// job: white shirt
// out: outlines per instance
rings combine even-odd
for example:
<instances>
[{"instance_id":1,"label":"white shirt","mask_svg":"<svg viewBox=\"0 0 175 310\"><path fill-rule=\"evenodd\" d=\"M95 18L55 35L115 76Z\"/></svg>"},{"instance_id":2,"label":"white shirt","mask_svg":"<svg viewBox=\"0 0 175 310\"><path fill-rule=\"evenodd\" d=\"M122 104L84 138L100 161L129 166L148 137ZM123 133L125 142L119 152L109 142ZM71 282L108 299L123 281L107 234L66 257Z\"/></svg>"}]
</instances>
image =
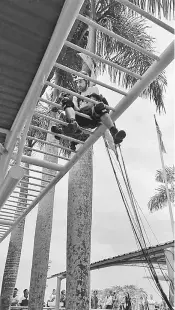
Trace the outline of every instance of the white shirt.
<instances>
[{"instance_id":1,"label":"white shirt","mask_svg":"<svg viewBox=\"0 0 175 310\"><path fill-rule=\"evenodd\" d=\"M18 305L19 302L19 298L17 294L15 297L12 297L11 304L11 306L14 306Z\"/></svg>"},{"instance_id":2,"label":"white shirt","mask_svg":"<svg viewBox=\"0 0 175 310\"><path fill-rule=\"evenodd\" d=\"M149 310L154 310L155 308L155 301L153 299L151 300L152 299L148 300L147 299Z\"/></svg>"},{"instance_id":3,"label":"white shirt","mask_svg":"<svg viewBox=\"0 0 175 310\"><path fill-rule=\"evenodd\" d=\"M108 296L110 297L106 297L105 300L105 305L107 306L108 305L112 305L113 304L113 300L112 296Z\"/></svg>"}]
</instances>

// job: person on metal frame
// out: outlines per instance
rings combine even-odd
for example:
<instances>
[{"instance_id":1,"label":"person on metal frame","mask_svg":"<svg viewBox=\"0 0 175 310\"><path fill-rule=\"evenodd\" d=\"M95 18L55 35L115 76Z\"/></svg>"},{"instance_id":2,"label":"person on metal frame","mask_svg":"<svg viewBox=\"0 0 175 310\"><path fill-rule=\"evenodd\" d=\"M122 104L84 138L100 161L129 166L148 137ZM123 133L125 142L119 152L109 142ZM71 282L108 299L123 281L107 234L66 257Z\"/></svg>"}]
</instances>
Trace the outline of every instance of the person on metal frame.
<instances>
[{"instance_id":1,"label":"person on metal frame","mask_svg":"<svg viewBox=\"0 0 175 310\"><path fill-rule=\"evenodd\" d=\"M98 102L95 106L93 103L83 100L82 100L74 96L73 98L69 95L65 93L61 93L59 97L60 101L65 112L68 123L68 128L71 132L75 133L80 131L80 126L84 128L89 128L93 129L97 127L102 123L108 128L113 138L115 144L120 144L126 136L125 130L118 130L115 126L109 114L109 110L104 106L109 104L106 99L101 95L99 95L98 88L95 86L90 86L88 81L83 77L76 77L75 80L77 85L78 93L85 97L92 99ZM56 126L52 126L51 131L57 133L62 133L62 130ZM92 118L88 119L76 114L75 111L86 114ZM87 72L81 71L81 73L88 76Z\"/></svg>"}]
</instances>

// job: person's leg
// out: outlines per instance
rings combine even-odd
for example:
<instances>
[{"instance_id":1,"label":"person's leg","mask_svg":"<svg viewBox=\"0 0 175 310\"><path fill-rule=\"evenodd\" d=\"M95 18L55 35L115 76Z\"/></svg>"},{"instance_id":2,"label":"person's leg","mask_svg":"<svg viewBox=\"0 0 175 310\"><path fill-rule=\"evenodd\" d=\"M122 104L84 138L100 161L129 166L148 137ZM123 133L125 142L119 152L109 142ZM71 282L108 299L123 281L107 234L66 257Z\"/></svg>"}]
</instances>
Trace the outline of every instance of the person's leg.
<instances>
[{"instance_id":1,"label":"person's leg","mask_svg":"<svg viewBox=\"0 0 175 310\"><path fill-rule=\"evenodd\" d=\"M108 113L106 113L102 115L100 119L101 119L102 123L110 130L110 128L114 127L114 124L110 117Z\"/></svg>"},{"instance_id":2,"label":"person's leg","mask_svg":"<svg viewBox=\"0 0 175 310\"><path fill-rule=\"evenodd\" d=\"M75 115L74 104L71 99L70 99L66 97L66 98L63 99L62 102L63 109L65 110L66 117L69 123L68 125L68 129L72 132L76 132L79 128L78 124L75 119Z\"/></svg>"},{"instance_id":3,"label":"person's leg","mask_svg":"<svg viewBox=\"0 0 175 310\"><path fill-rule=\"evenodd\" d=\"M65 108L66 119L67 118L70 122L70 120L74 120L75 122L75 111L72 107L69 107Z\"/></svg>"},{"instance_id":4,"label":"person's leg","mask_svg":"<svg viewBox=\"0 0 175 310\"><path fill-rule=\"evenodd\" d=\"M115 127L113 122L104 105L103 102L101 102L95 106L94 109L94 113L98 116L99 116L102 123L109 129L112 136L115 144L117 144L121 143L126 136L126 135L125 131L121 130L120 131Z\"/></svg>"}]
</instances>

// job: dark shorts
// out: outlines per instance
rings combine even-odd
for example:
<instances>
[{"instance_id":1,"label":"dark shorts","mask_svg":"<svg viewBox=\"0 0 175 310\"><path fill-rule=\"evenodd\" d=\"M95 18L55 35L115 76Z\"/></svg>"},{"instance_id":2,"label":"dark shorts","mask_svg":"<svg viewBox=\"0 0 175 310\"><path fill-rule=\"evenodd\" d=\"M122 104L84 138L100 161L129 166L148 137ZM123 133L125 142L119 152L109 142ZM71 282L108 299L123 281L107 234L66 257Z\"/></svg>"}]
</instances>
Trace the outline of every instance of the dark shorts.
<instances>
[{"instance_id":1,"label":"dark shorts","mask_svg":"<svg viewBox=\"0 0 175 310\"><path fill-rule=\"evenodd\" d=\"M93 119L91 120L76 114L76 120L79 125L79 126L87 128L89 128L93 129L97 127L101 124L100 117L95 116L93 112L93 109L92 108L87 106L88 107L85 107L81 108L79 112L82 113L83 113L91 117Z\"/></svg>"}]
</instances>

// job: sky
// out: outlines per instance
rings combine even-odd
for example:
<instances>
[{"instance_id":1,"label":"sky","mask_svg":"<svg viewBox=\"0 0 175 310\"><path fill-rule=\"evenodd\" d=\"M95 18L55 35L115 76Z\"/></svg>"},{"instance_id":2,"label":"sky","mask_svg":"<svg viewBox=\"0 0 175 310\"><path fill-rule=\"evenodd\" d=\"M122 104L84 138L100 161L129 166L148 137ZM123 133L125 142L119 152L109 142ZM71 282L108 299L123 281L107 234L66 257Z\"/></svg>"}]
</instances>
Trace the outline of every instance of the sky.
<instances>
[{"instance_id":1,"label":"sky","mask_svg":"<svg viewBox=\"0 0 175 310\"><path fill-rule=\"evenodd\" d=\"M156 237L152 234L149 226L145 222L145 227L151 244L163 243L172 240L172 236L169 213L167 208L151 214L148 210L147 204L151 196L155 193L155 189L158 185L155 181L155 176L156 170L161 168L157 138L153 115L155 111L154 103L146 99L138 98L125 112L116 122L117 128L126 130L127 136L122 145L122 151L130 180L134 194L141 208L143 213ZM94 159L93 201L92 234L91 263L106 258L111 257L137 250L136 244L126 212L120 196L104 145L101 137L94 146ZM54 207L53 226L50 253L51 265L48 276L65 270L66 262L66 217L68 181L68 174L56 185ZM124 286L122 285L133 284L143 288L149 294L153 294L154 298L159 301L160 297L152 282L144 278L148 273L144 269L136 267L120 267L107 268L91 272L91 289L101 289L117 285ZM173 106L174 102L174 85L173 81L174 73L174 65L170 64L166 70L166 75L168 82L168 86L164 98L166 109L166 114L157 115L157 120L161 129L165 146L167 152L164 156L166 166L172 166L174 162L174 110ZM34 234L37 211L37 207L30 212L26 219L24 238L19 271L16 285L22 295L23 289L29 288ZM173 39L172 35L154 25L150 32L156 39L156 48L161 53ZM9 240L9 237L4 240L0 246L0 286L2 279ZM107 98L110 106L115 106L122 97L112 91L99 87L100 92ZM52 289L56 287L56 278L47 282L46 294L50 294ZM166 293L168 293L167 283L161 282ZM100 81L107 82L107 77L103 76ZM65 279L62 283L62 288L65 288Z\"/></svg>"}]
</instances>

